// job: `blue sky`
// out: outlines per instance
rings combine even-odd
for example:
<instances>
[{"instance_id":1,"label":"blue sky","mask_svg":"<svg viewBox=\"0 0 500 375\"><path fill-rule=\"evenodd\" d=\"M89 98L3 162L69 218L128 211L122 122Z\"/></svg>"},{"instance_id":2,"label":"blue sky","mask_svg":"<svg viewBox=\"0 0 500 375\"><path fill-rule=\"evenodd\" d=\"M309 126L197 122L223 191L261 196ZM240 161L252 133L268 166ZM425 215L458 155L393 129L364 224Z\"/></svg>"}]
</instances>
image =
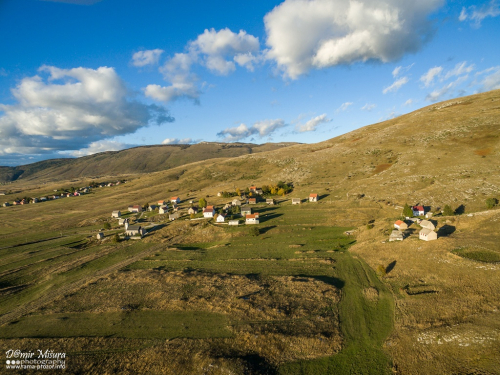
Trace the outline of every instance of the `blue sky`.
<instances>
[{"instance_id":1,"label":"blue sky","mask_svg":"<svg viewBox=\"0 0 500 375\"><path fill-rule=\"evenodd\" d=\"M242 142L319 142L361 127L406 113L438 101L500 88L500 0L474 1L420 0L416 2L397 0L298 0L243 2L210 1L45 0L5 0L0 3L0 31L2 52L0 56L0 165L19 165L50 158L80 156L139 145L209 141Z\"/></svg>"}]
</instances>

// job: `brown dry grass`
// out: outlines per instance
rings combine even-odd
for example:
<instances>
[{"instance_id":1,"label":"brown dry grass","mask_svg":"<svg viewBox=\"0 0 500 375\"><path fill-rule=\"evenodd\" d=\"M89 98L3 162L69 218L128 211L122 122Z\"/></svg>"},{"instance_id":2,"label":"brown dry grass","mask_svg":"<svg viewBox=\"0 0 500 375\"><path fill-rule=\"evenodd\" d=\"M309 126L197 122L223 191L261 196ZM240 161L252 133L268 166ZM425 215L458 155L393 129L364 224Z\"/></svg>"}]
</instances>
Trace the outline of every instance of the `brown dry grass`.
<instances>
[{"instance_id":1,"label":"brown dry grass","mask_svg":"<svg viewBox=\"0 0 500 375\"><path fill-rule=\"evenodd\" d=\"M486 148L484 149L475 150L474 152L475 154L481 156L486 156L491 154L492 150L491 148Z\"/></svg>"}]
</instances>

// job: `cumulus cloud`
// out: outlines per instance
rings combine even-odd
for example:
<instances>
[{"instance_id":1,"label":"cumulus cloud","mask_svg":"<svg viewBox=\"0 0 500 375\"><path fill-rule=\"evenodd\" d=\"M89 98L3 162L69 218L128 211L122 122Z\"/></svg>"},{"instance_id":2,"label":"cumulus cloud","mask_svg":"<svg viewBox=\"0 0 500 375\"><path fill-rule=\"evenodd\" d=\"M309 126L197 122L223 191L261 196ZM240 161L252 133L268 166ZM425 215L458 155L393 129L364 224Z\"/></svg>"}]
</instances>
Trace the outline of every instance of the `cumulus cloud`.
<instances>
[{"instance_id":1,"label":"cumulus cloud","mask_svg":"<svg viewBox=\"0 0 500 375\"><path fill-rule=\"evenodd\" d=\"M165 145L176 144L191 144L199 142L197 141L196 141L191 138L177 139L179 138L167 138L161 142Z\"/></svg>"},{"instance_id":2,"label":"cumulus cloud","mask_svg":"<svg viewBox=\"0 0 500 375\"><path fill-rule=\"evenodd\" d=\"M147 105L128 99L128 94L124 83L112 68L102 67L95 69L81 68L65 69L49 66L44 66L39 69L40 74L48 74L47 79L37 76L25 78L11 91L18 103L11 105L0 105L0 109L3 113L0 117L0 155L20 153L25 154L37 154L52 153L64 150L77 150L87 147L92 143L114 136L132 133L150 123L160 124L173 121L164 107L153 105Z\"/></svg>"},{"instance_id":3,"label":"cumulus cloud","mask_svg":"<svg viewBox=\"0 0 500 375\"><path fill-rule=\"evenodd\" d=\"M409 79L406 77L400 77L402 78L398 79L393 83L389 86L383 89L383 94L387 94L389 92L395 92L399 90L402 86L409 82Z\"/></svg>"},{"instance_id":4,"label":"cumulus cloud","mask_svg":"<svg viewBox=\"0 0 500 375\"><path fill-rule=\"evenodd\" d=\"M262 137L269 136L274 132L282 127L286 126L284 120L280 119L275 119L273 120L265 120L259 121L255 123L250 127L243 123L236 127L228 128L218 133L217 136L223 138L223 140L227 142L231 142L238 141L253 135L257 135L262 138Z\"/></svg>"},{"instance_id":5,"label":"cumulus cloud","mask_svg":"<svg viewBox=\"0 0 500 375\"><path fill-rule=\"evenodd\" d=\"M108 140L99 141L90 143L88 147L73 151L68 153L73 156L78 157L86 156L102 152L111 151L117 151L132 147L135 145L128 145L120 142Z\"/></svg>"},{"instance_id":6,"label":"cumulus cloud","mask_svg":"<svg viewBox=\"0 0 500 375\"><path fill-rule=\"evenodd\" d=\"M368 103L366 104L362 107L361 108L362 110L369 111L373 110L376 106L375 104L370 104Z\"/></svg>"},{"instance_id":7,"label":"cumulus cloud","mask_svg":"<svg viewBox=\"0 0 500 375\"><path fill-rule=\"evenodd\" d=\"M354 62L372 60L384 62L395 61L407 53L418 51L425 40L432 36L433 28L427 17L442 4L444 0L426 0L407 2L392 0L286 0L266 15L264 19L267 35L267 58L273 59L286 75L294 79L314 68L318 69L341 64L349 64Z\"/></svg>"},{"instance_id":8,"label":"cumulus cloud","mask_svg":"<svg viewBox=\"0 0 500 375\"><path fill-rule=\"evenodd\" d=\"M321 124L330 122L331 120L332 119L328 119L326 114L322 114L311 119L304 124L303 125L299 124L297 124L295 130L299 132L305 132L316 131L317 126Z\"/></svg>"},{"instance_id":9,"label":"cumulus cloud","mask_svg":"<svg viewBox=\"0 0 500 375\"><path fill-rule=\"evenodd\" d=\"M420 77L420 81L424 83L425 87L429 87L434 81L434 79L440 75L443 69L440 65L439 67L435 67L431 68L424 74Z\"/></svg>"},{"instance_id":10,"label":"cumulus cloud","mask_svg":"<svg viewBox=\"0 0 500 375\"><path fill-rule=\"evenodd\" d=\"M253 65L259 61L257 54L260 48L258 38L251 35L242 30L237 34L226 28L221 30L207 29L194 40L189 42L185 48L185 52L177 53L167 61L160 69L166 81L170 82L170 86L163 86L156 84L151 84L145 87L144 91L146 96L159 101L167 102L176 100L180 98L187 98L199 103L200 90L197 85L198 78L191 70L194 64L203 65L211 71L221 75L227 75L235 71L237 64L251 71L255 70Z\"/></svg>"},{"instance_id":11,"label":"cumulus cloud","mask_svg":"<svg viewBox=\"0 0 500 375\"><path fill-rule=\"evenodd\" d=\"M459 20L463 22L467 20L471 21L474 27L480 27L483 20L488 17L496 17L500 15L500 5L497 0L492 0L487 4L485 4L479 8L473 5L467 8L463 7L459 17Z\"/></svg>"},{"instance_id":12,"label":"cumulus cloud","mask_svg":"<svg viewBox=\"0 0 500 375\"><path fill-rule=\"evenodd\" d=\"M142 67L148 65L153 65L157 64L161 55L164 51L160 49L155 49L153 50L146 50L137 52L133 54L132 59L132 65L136 66L137 67Z\"/></svg>"}]
</instances>

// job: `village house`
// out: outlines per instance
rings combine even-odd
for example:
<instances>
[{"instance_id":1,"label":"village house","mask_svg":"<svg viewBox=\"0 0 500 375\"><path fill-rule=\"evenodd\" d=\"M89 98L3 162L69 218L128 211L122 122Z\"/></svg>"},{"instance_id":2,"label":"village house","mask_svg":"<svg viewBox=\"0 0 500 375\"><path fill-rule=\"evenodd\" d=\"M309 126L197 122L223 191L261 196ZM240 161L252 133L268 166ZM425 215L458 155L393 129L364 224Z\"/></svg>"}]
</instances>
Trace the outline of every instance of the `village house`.
<instances>
[{"instance_id":1,"label":"village house","mask_svg":"<svg viewBox=\"0 0 500 375\"><path fill-rule=\"evenodd\" d=\"M37 203L38 203L38 198L34 197L35 198L31 198L31 202L32 204Z\"/></svg>"},{"instance_id":2,"label":"village house","mask_svg":"<svg viewBox=\"0 0 500 375\"><path fill-rule=\"evenodd\" d=\"M229 225L238 226L239 224L239 220L230 220L228 224Z\"/></svg>"},{"instance_id":3,"label":"village house","mask_svg":"<svg viewBox=\"0 0 500 375\"><path fill-rule=\"evenodd\" d=\"M9 202L5 202L4 204L3 202L3 207L7 207L10 206Z\"/></svg>"},{"instance_id":4,"label":"village house","mask_svg":"<svg viewBox=\"0 0 500 375\"><path fill-rule=\"evenodd\" d=\"M71 197L72 196L71 193L68 193L64 195L67 197Z\"/></svg>"},{"instance_id":5,"label":"village house","mask_svg":"<svg viewBox=\"0 0 500 375\"><path fill-rule=\"evenodd\" d=\"M224 205L223 210L227 211L228 210L230 209L232 205L229 203L228 203Z\"/></svg>"},{"instance_id":6,"label":"village house","mask_svg":"<svg viewBox=\"0 0 500 375\"><path fill-rule=\"evenodd\" d=\"M158 206L162 206L167 204L168 202L164 200L159 200L158 202Z\"/></svg>"},{"instance_id":7,"label":"village house","mask_svg":"<svg viewBox=\"0 0 500 375\"><path fill-rule=\"evenodd\" d=\"M255 193L259 195L262 195L263 194L263 190L259 188L255 190Z\"/></svg>"},{"instance_id":8,"label":"village house","mask_svg":"<svg viewBox=\"0 0 500 375\"><path fill-rule=\"evenodd\" d=\"M318 200L318 194L314 193L311 193L309 196L309 202L317 202Z\"/></svg>"},{"instance_id":9,"label":"village house","mask_svg":"<svg viewBox=\"0 0 500 375\"><path fill-rule=\"evenodd\" d=\"M215 208L214 210L213 206L207 206L203 211L203 216L206 218L213 218L215 214Z\"/></svg>"},{"instance_id":10,"label":"village house","mask_svg":"<svg viewBox=\"0 0 500 375\"><path fill-rule=\"evenodd\" d=\"M299 198L292 198L292 205L301 204L301 199Z\"/></svg>"},{"instance_id":11,"label":"village house","mask_svg":"<svg viewBox=\"0 0 500 375\"><path fill-rule=\"evenodd\" d=\"M256 193L257 187L255 186L250 186L249 189L250 192Z\"/></svg>"},{"instance_id":12,"label":"village house","mask_svg":"<svg viewBox=\"0 0 500 375\"><path fill-rule=\"evenodd\" d=\"M80 196L81 194L81 193L76 191L72 194L75 196Z\"/></svg>"},{"instance_id":13,"label":"village house","mask_svg":"<svg viewBox=\"0 0 500 375\"><path fill-rule=\"evenodd\" d=\"M176 213L169 214L169 220L171 221L175 221L173 220L179 219L180 215L178 212L174 212Z\"/></svg>"},{"instance_id":14,"label":"village house","mask_svg":"<svg viewBox=\"0 0 500 375\"><path fill-rule=\"evenodd\" d=\"M422 220L419 224L422 228L426 228L432 230L432 232L435 228L434 224L430 221L426 220Z\"/></svg>"},{"instance_id":15,"label":"village house","mask_svg":"<svg viewBox=\"0 0 500 375\"><path fill-rule=\"evenodd\" d=\"M394 229L391 234L389 238L389 242L396 241L402 241L404 237L403 238L403 234L400 230Z\"/></svg>"},{"instance_id":16,"label":"village house","mask_svg":"<svg viewBox=\"0 0 500 375\"><path fill-rule=\"evenodd\" d=\"M275 205L275 200L273 199L266 199L266 204L269 205Z\"/></svg>"},{"instance_id":17,"label":"village house","mask_svg":"<svg viewBox=\"0 0 500 375\"><path fill-rule=\"evenodd\" d=\"M47 201L47 197L42 197L41 196L40 201Z\"/></svg>"},{"instance_id":18,"label":"village house","mask_svg":"<svg viewBox=\"0 0 500 375\"><path fill-rule=\"evenodd\" d=\"M437 240L437 233L432 230L427 228L423 228L419 233L419 239L426 241Z\"/></svg>"},{"instance_id":19,"label":"village house","mask_svg":"<svg viewBox=\"0 0 500 375\"><path fill-rule=\"evenodd\" d=\"M433 214L432 212L428 212L425 214L425 218L428 219L432 218Z\"/></svg>"},{"instance_id":20,"label":"village house","mask_svg":"<svg viewBox=\"0 0 500 375\"><path fill-rule=\"evenodd\" d=\"M179 197L173 197L170 199L171 203L180 203L181 201Z\"/></svg>"},{"instance_id":21,"label":"village house","mask_svg":"<svg viewBox=\"0 0 500 375\"><path fill-rule=\"evenodd\" d=\"M173 211L177 212L179 210L179 206L175 203L173 203L172 207Z\"/></svg>"},{"instance_id":22,"label":"village house","mask_svg":"<svg viewBox=\"0 0 500 375\"><path fill-rule=\"evenodd\" d=\"M259 215L257 214L249 214L245 216L245 223L248 224L259 224Z\"/></svg>"},{"instance_id":23,"label":"village house","mask_svg":"<svg viewBox=\"0 0 500 375\"><path fill-rule=\"evenodd\" d=\"M149 205L147 210L151 212L152 211L154 211L157 207L158 206L154 204L150 204L152 205Z\"/></svg>"},{"instance_id":24,"label":"village house","mask_svg":"<svg viewBox=\"0 0 500 375\"><path fill-rule=\"evenodd\" d=\"M241 201L239 199L235 199L232 201L232 205L235 206L241 206Z\"/></svg>"},{"instance_id":25,"label":"village house","mask_svg":"<svg viewBox=\"0 0 500 375\"><path fill-rule=\"evenodd\" d=\"M117 218L121 217L121 211L117 210L116 210L112 212L112 218Z\"/></svg>"},{"instance_id":26,"label":"village house","mask_svg":"<svg viewBox=\"0 0 500 375\"><path fill-rule=\"evenodd\" d=\"M252 214L252 209L251 207L247 207L245 206L241 208L241 215L244 216L249 215L247 214Z\"/></svg>"},{"instance_id":27,"label":"village house","mask_svg":"<svg viewBox=\"0 0 500 375\"><path fill-rule=\"evenodd\" d=\"M125 232L126 236L138 236L143 237L146 233L145 229L140 225L139 224L133 225L127 225L129 224L125 225Z\"/></svg>"},{"instance_id":28,"label":"village house","mask_svg":"<svg viewBox=\"0 0 500 375\"><path fill-rule=\"evenodd\" d=\"M128 209L129 212L136 213L142 212L142 206L138 205L132 205L134 206L129 206Z\"/></svg>"},{"instance_id":29,"label":"village house","mask_svg":"<svg viewBox=\"0 0 500 375\"><path fill-rule=\"evenodd\" d=\"M102 240L104 238L104 234L101 232L99 232L96 237L97 237L98 240Z\"/></svg>"},{"instance_id":30,"label":"village house","mask_svg":"<svg viewBox=\"0 0 500 375\"><path fill-rule=\"evenodd\" d=\"M188 210L188 214L197 214L199 210L198 207L190 207Z\"/></svg>"},{"instance_id":31,"label":"village house","mask_svg":"<svg viewBox=\"0 0 500 375\"><path fill-rule=\"evenodd\" d=\"M159 214L167 214L168 212L168 206L164 205L166 206L160 206L159 209Z\"/></svg>"},{"instance_id":32,"label":"village house","mask_svg":"<svg viewBox=\"0 0 500 375\"><path fill-rule=\"evenodd\" d=\"M248 200L248 204L255 204L257 203L257 199L255 198L249 198Z\"/></svg>"},{"instance_id":33,"label":"village house","mask_svg":"<svg viewBox=\"0 0 500 375\"><path fill-rule=\"evenodd\" d=\"M401 230L408 229L408 225L403 221L401 220L397 220L394 224L394 228Z\"/></svg>"},{"instance_id":34,"label":"village house","mask_svg":"<svg viewBox=\"0 0 500 375\"><path fill-rule=\"evenodd\" d=\"M125 225L126 222L128 224L129 223L129 219L127 218L119 218L118 223L120 225Z\"/></svg>"},{"instance_id":35,"label":"village house","mask_svg":"<svg viewBox=\"0 0 500 375\"><path fill-rule=\"evenodd\" d=\"M216 222L219 223L223 223L225 222L225 218L226 216L222 214L221 214L217 216Z\"/></svg>"},{"instance_id":36,"label":"village house","mask_svg":"<svg viewBox=\"0 0 500 375\"><path fill-rule=\"evenodd\" d=\"M413 215L416 216L423 216L425 213L424 207L422 206L414 206L412 207Z\"/></svg>"}]
</instances>

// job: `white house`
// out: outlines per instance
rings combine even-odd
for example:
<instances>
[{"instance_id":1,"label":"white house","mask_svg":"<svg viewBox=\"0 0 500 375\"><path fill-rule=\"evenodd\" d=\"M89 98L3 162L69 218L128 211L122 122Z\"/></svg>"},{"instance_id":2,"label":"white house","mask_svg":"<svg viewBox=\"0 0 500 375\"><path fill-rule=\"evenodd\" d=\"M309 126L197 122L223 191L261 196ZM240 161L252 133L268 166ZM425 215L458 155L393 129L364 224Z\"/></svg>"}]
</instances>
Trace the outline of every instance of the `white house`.
<instances>
[{"instance_id":1,"label":"white house","mask_svg":"<svg viewBox=\"0 0 500 375\"><path fill-rule=\"evenodd\" d=\"M275 200L273 199L266 199L266 204L269 205L275 205Z\"/></svg>"},{"instance_id":2,"label":"white house","mask_svg":"<svg viewBox=\"0 0 500 375\"><path fill-rule=\"evenodd\" d=\"M394 229L396 230L393 230L389 238L389 242L396 241L402 241L403 239L403 234L400 230Z\"/></svg>"},{"instance_id":3,"label":"white house","mask_svg":"<svg viewBox=\"0 0 500 375\"><path fill-rule=\"evenodd\" d=\"M129 206L128 209L129 212L137 213L142 212L142 206L138 205L132 205L134 206Z\"/></svg>"},{"instance_id":4,"label":"white house","mask_svg":"<svg viewBox=\"0 0 500 375\"><path fill-rule=\"evenodd\" d=\"M311 193L309 196L309 202L317 202L318 200L318 194L314 193Z\"/></svg>"},{"instance_id":5,"label":"white house","mask_svg":"<svg viewBox=\"0 0 500 375\"><path fill-rule=\"evenodd\" d=\"M203 210L203 216L206 218L213 218L215 214L215 208L214 210L213 206L209 206Z\"/></svg>"},{"instance_id":6,"label":"white house","mask_svg":"<svg viewBox=\"0 0 500 375\"><path fill-rule=\"evenodd\" d=\"M101 232L99 232L96 237L97 237L98 240L102 240L104 238L104 234Z\"/></svg>"},{"instance_id":7,"label":"white house","mask_svg":"<svg viewBox=\"0 0 500 375\"><path fill-rule=\"evenodd\" d=\"M147 210L149 211L153 211L158 207L154 204L150 204L152 205L149 205Z\"/></svg>"},{"instance_id":8,"label":"white house","mask_svg":"<svg viewBox=\"0 0 500 375\"><path fill-rule=\"evenodd\" d=\"M171 203L180 203L181 201L179 197L171 197L170 199Z\"/></svg>"},{"instance_id":9,"label":"white house","mask_svg":"<svg viewBox=\"0 0 500 375\"><path fill-rule=\"evenodd\" d=\"M430 221L426 220L422 220L419 224L422 228L426 228L432 230L432 232L435 228L434 224Z\"/></svg>"},{"instance_id":10,"label":"white house","mask_svg":"<svg viewBox=\"0 0 500 375\"><path fill-rule=\"evenodd\" d=\"M199 210L198 207L190 207L188 210L188 214L197 214Z\"/></svg>"},{"instance_id":11,"label":"white house","mask_svg":"<svg viewBox=\"0 0 500 375\"><path fill-rule=\"evenodd\" d=\"M121 217L121 211L117 210L116 210L112 212L112 218L117 218Z\"/></svg>"},{"instance_id":12,"label":"white house","mask_svg":"<svg viewBox=\"0 0 500 375\"><path fill-rule=\"evenodd\" d=\"M126 229L125 232L127 236L135 236L140 235L138 236L143 237L144 236L146 232L144 228L140 225L126 225Z\"/></svg>"},{"instance_id":13,"label":"white house","mask_svg":"<svg viewBox=\"0 0 500 375\"><path fill-rule=\"evenodd\" d=\"M416 216L423 216L425 213L424 207L422 206L414 206L412 207L413 215Z\"/></svg>"},{"instance_id":14,"label":"white house","mask_svg":"<svg viewBox=\"0 0 500 375\"><path fill-rule=\"evenodd\" d=\"M408 229L408 225L403 221L401 220L397 220L394 224L394 228L401 230Z\"/></svg>"},{"instance_id":15,"label":"white house","mask_svg":"<svg viewBox=\"0 0 500 375\"><path fill-rule=\"evenodd\" d=\"M244 216L251 214L252 214L252 208L250 207L242 207L241 210L241 215Z\"/></svg>"},{"instance_id":16,"label":"white house","mask_svg":"<svg viewBox=\"0 0 500 375\"><path fill-rule=\"evenodd\" d=\"M216 222L219 223L223 223L225 222L225 218L226 216L221 214L217 216Z\"/></svg>"},{"instance_id":17,"label":"white house","mask_svg":"<svg viewBox=\"0 0 500 375\"><path fill-rule=\"evenodd\" d=\"M426 241L437 240L437 233L432 230L427 228L423 228L419 233L419 239Z\"/></svg>"},{"instance_id":18,"label":"white house","mask_svg":"<svg viewBox=\"0 0 500 375\"><path fill-rule=\"evenodd\" d=\"M237 226L239 225L239 220L230 220L228 224L230 225Z\"/></svg>"},{"instance_id":19,"label":"white house","mask_svg":"<svg viewBox=\"0 0 500 375\"><path fill-rule=\"evenodd\" d=\"M259 224L259 215L257 214L250 214L245 216L245 223L248 224Z\"/></svg>"},{"instance_id":20,"label":"white house","mask_svg":"<svg viewBox=\"0 0 500 375\"><path fill-rule=\"evenodd\" d=\"M164 214L168 213L168 206L164 205L166 206L160 206L159 209L159 214Z\"/></svg>"},{"instance_id":21,"label":"white house","mask_svg":"<svg viewBox=\"0 0 500 375\"><path fill-rule=\"evenodd\" d=\"M301 199L299 198L292 198L292 205L301 204Z\"/></svg>"}]
</instances>

